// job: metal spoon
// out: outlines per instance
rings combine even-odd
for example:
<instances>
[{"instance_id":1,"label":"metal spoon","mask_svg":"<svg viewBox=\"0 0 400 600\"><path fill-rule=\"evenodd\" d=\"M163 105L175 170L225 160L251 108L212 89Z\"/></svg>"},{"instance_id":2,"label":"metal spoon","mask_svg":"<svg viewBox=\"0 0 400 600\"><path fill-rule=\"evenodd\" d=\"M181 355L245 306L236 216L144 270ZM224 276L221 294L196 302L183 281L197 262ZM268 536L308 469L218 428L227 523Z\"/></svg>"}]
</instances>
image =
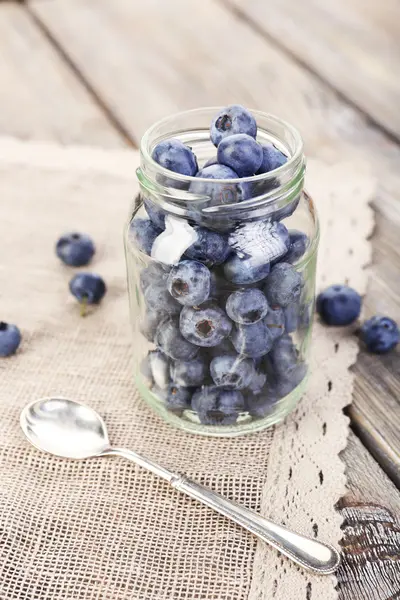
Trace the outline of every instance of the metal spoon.
<instances>
[{"instance_id":1,"label":"metal spoon","mask_svg":"<svg viewBox=\"0 0 400 600\"><path fill-rule=\"evenodd\" d=\"M119 456L132 461L166 480L175 488L229 518L303 567L320 574L330 574L336 570L340 562L340 554L332 547L291 531L220 495L212 490L181 475L174 473L131 451L110 446L106 425L100 416L92 409L75 401L63 398L45 398L36 401L25 407L21 413L20 422L23 431L30 442L39 449L57 456L73 459L85 459L93 457Z\"/></svg>"}]
</instances>

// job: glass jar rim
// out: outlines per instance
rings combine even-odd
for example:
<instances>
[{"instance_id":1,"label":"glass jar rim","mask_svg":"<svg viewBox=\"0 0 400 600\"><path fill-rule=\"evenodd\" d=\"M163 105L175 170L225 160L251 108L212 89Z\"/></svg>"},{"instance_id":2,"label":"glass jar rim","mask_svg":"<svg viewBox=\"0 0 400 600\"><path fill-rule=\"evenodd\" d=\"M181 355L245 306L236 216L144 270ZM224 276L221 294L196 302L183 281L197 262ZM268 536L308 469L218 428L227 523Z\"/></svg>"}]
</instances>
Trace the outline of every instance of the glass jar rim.
<instances>
[{"instance_id":1,"label":"glass jar rim","mask_svg":"<svg viewBox=\"0 0 400 600\"><path fill-rule=\"evenodd\" d=\"M250 183L272 179L298 166L298 163L303 163L303 140L298 130L288 122L274 115L258 110L248 109L257 119L257 115L274 123L281 126L287 132L292 136L295 148L293 153L283 165L267 173L240 178L224 179L213 179L213 184L225 184ZM153 159L151 150L152 150L151 144L152 136L157 129L179 117L199 114L207 111L215 115L224 108L221 106L215 107L203 107L175 113L164 118L156 122L149 128L146 131L142 137L140 145L140 152L144 162L150 165L159 172L164 175L182 182L209 182L209 179L195 176L188 176L173 172L163 167ZM173 131L169 136L163 136L159 141L175 136Z\"/></svg>"}]
</instances>

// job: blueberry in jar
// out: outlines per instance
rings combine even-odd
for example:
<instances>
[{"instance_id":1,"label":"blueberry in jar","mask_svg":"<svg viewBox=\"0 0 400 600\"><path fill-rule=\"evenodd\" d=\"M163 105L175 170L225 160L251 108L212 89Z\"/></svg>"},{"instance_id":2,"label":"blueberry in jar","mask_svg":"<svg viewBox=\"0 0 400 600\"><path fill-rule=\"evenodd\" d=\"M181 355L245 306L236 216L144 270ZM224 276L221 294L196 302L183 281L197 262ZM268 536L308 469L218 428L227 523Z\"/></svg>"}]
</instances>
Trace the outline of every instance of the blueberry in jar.
<instances>
[{"instance_id":1,"label":"blueberry in jar","mask_svg":"<svg viewBox=\"0 0 400 600\"><path fill-rule=\"evenodd\" d=\"M198 307L191 307L187 306L183 307L180 316L180 330L184 338L195 345L205 347L216 346L221 343L223 339L229 336L232 328L232 323L224 311L213 301L208 301Z\"/></svg>"},{"instance_id":2,"label":"blueberry in jar","mask_svg":"<svg viewBox=\"0 0 400 600\"><path fill-rule=\"evenodd\" d=\"M271 350L273 343L273 338L269 330L263 320L262 320L254 324L248 325L241 325L235 324L231 337L232 342L238 354L253 358L257 358L266 354Z\"/></svg>"},{"instance_id":3,"label":"blueberry in jar","mask_svg":"<svg viewBox=\"0 0 400 600\"><path fill-rule=\"evenodd\" d=\"M224 263L231 251L226 235L211 230L204 227L197 226L199 227L194 227L197 237L196 241L187 249L185 254L188 258L202 262L210 267Z\"/></svg>"},{"instance_id":4,"label":"blueberry in jar","mask_svg":"<svg viewBox=\"0 0 400 600\"><path fill-rule=\"evenodd\" d=\"M256 174L264 174L274 170L280 167L287 162L287 157L280 151L271 144L261 145L263 156L261 165L258 170Z\"/></svg>"},{"instance_id":5,"label":"blueberry in jar","mask_svg":"<svg viewBox=\"0 0 400 600\"><path fill-rule=\"evenodd\" d=\"M249 185L244 182L226 183L226 185L219 183L215 183L214 180L227 180L238 179L239 175L232 169L225 165L221 164L216 164L204 168L197 173L196 178L199 181L192 181L189 187L189 192L196 195L209 197L212 205L234 204L250 198L251 189ZM201 181L205 179L210 181Z\"/></svg>"},{"instance_id":6,"label":"blueberry in jar","mask_svg":"<svg viewBox=\"0 0 400 600\"><path fill-rule=\"evenodd\" d=\"M284 308L300 297L302 286L302 276L289 263L282 262L273 266L270 273L267 278L263 290L268 301L271 306L275 305Z\"/></svg>"},{"instance_id":7,"label":"blueberry in jar","mask_svg":"<svg viewBox=\"0 0 400 600\"><path fill-rule=\"evenodd\" d=\"M399 329L395 321L388 317L384 316L374 316L363 324L360 332L361 338L369 352L381 354L388 352L397 346L400 338L400 334Z\"/></svg>"},{"instance_id":8,"label":"blueberry in jar","mask_svg":"<svg viewBox=\"0 0 400 600\"><path fill-rule=\"evenodd\" d=\"M154 342L155 333L160 322L167 317L168 313L162 310L158 311L149 311L147 310L142 321L140 325L140 331L145 338L150 342Z\"/></svg>"},{"instance_id":9,"label":"blueberry in jar","mask_svg":"<svg viewBox=\"0 0 400 600\"><path fill-rule=\"evenodd\" d=\"M337 284L329 287L318 295L316 305L316 309L321 318L326 324L334 326L344 326L353 323L360 315L362 302L361 297L354 289L346 285L339 285Z\"/></svg>"},{"instance_id":10,"label":"blueberry in jar","mask_svg":"<svg viewBox=\"0 0 400 600\"><path fill-rule=\"evenodd\" d=\"M309 238L305 233L295 230L289 230L289 238L290 244L289 249L287 253L284 257L284 261L288 263L293 264L297 262L305 253L307 249L309 242Z\"/></svg>"},{"instance_id":11,"label":"blueberry in jar","mask_svg":"<svg viewBox=\"0 0 400 600\"><path fill-rule=\"evenodd\" d=\"M264 317L265 317L269 309L267 301L263 293L258 288L249 288L233 292L228 298L226 304L226 312L231 319L237 323L242 324L250 324L258 322Z\"/></svg>"},{"instance_id":12,"label":"blueberry in jar","mask_svg":"<svg viewBox=\"0 0 400 600\"><path fill-rule=\"evenodd\" d=\"M210 283L211 277L209 269L202 263L198 261L188 260L184 260L172 268L169 274L167 282L167 287L171 296L177 300L181 305L195 306L201 304L207 300L210 294Z\"/></svg>"},{"instance_id":13,"label":"blueberry in jar","mask_svg":"<svg viewBox=\"0 0 400 600\"><path fill-rule=\"evenodd\" d=\"M269 307L268 313L264 319L264 323L265 323L268 329L273 340L275 340L282 336L285 332L285 326L286 324L285 319L285 315L282 309L278 307Z\"/></svg>"},{"instance_id":14,"label":"blueberry in jar","mask_svg":"<svg viewBox=\"0 0 400 600\"><path fill-rule=\"evenodd\" d=\"M215 385L228 389L242 390L250 385L252 379L256 374L253 361L240 356L230 354L232 355L225 355L217 356L211 361L210 368L210 372Z\"/></svg>"},{"instance_id":15,"label":"blueberry in jar","mask_svg":"<svg viewBox=\"0 0 400 600\"><path fill-rule=\"evenodd\" d=\"M166 407L169 411L173 412L179 416L183 410L190 408L191 398L192 395L191 390L186 387L179 386L174 383L170 383L168 387L165 401Z\"/></svg>"},{"instance_id":16,"label":"blueberry in jar","mask_svg":"<svg viewBox=\"0 0 400 600\"><path fill-rule=\"evenodd\" d=\"M262 164L263 156L262 148L254 138L246 134L236 134L225 138L219 143L217 154L218 161L221 165L225 165L235 171L239 177L247 177L255 174Z\"/></svg>"},{"instance_id":17,"label":"blueberry in jar","mask_svg":"<svg viewBox=\"0 0 400 600\"><path fill-rule=\"evenodd\" d=\"M215 146L218 146L223 139L236 134L246 134L255 139L257 135L257 124L253 115L244 107L240 105L232 105L223 109L213 118L210 133L211 139Z\"/></svg>"},{"instance_id":18,"label":"blueberry in jar","mask_svg":"<svg viewBox=\"0 0 400 600\"><path fill-rule=\"evenodd\" d=\"M142 269L140 273L140 286L143 294L149 286L156 281L160 283L166 280L168 276L169 270L167 270L160 264L155 262L151 262L148 266Z\"/></svg>"},{"instance_id":19,"label":"blueberry in jar","mask_svg":"<svg viewBox=\"0 0 400 600\"><path fill-rule=\"evenodd\" d=\"M144 203L145 209L151 221L155 227L161 231L165 230L165 218L166 214L157 204L149 199L144 199Z\"/></svg>"},{"instance_id":20,"label":"blueberry in jar","mask_svg":"<svg viewBox=\"0 0 400 600\"><path fill-rule=\"evenodd\" d=\"M95 252L95 247L93 241L88 235L75 232L63 235L57 242L56 247L56 255L67 265L77 267L85 266L90 262Z\"/></svg>"},{"instance_id":21,"label":"blueberry in jar","mask_svg":"<svg viewBox=\"0 0 400 600\"><path fill-rule=\"evenodd\" d=\"M172 317L169 317L160 323L157 329L155 337L155 343L158 348L162 350L164 354L175 360L189 360L195 357L199 350L198 346L192 344L182 336L179 326L179 320Z\"/></svg>"},{"instance_id":22,"label":"blueberry in jar","mask_svg":"<svg viewBox=\"0 0 400 600\"><path fill-rule=\"evenodd\" d=\"M152 158L161 166L173 172L187 176L195 176L198 170L198 166L196 157L190 148L182 143L180 140L172 138L161 142L155 147L152 153Z\"/></svg>"},{"instance_id":23,"label":"blueberry in jar","mask_svg":"<svg viewBox=\"0 0 400 600\"><path fill-rule=\"evenodd\" d=\"M181 305L172 297L167 288L165 280L155 279L146 289L144 293L144 298L149 310L158 312L161 311L165 312L171 315L178 315L181 309Z\"/></svg>"},{"instance_id":24,"label":"blueberry in jar","mask_svg":"<svg viewBox=\"0 0 400 600\"><path fill-rule=\"evenodd\" d=\"M244 410L245 404L244 398L240 391L234 390L226 390L213 386L203 386L196 391L192 397L192 409L197 412L201 423L206 425L223 426L234 424L236 422L240 412Z\"/></svg>"},{"instance_id":25,"label":"blueberry in jar","mask_svg":"<svg viewBox=\"0 0 400 600\"><path fill-rule=\"evenodd\" d=\"M136 218L130 222L129 234L133 239L140 251L150 256L153 244L155 240L162 232L162 230L156 227L150 219L144 218Z\"/></svg>"},{"instance_id":26,"label":"blueberry in jar","mask_svg":"<svg viewBox=\"0 0 400 600\"><path fill-rule=\"evenodd\" d=\"M208 366L206 361L201 354L190 360L183 359L172 362L170 369L171 378L176 385L187 387L194 387L202 385L206 380L208 373Z\"/></svg>"},{"instance_id":27,"label":"blueberry in jar","mask_svg":"<svg viewBox=\"0 0 400 600\"><path fill-rule=\"evenodd\" d=\"M0 321L0 357L6 357L10 356L16 352L21 342L21 334L19 328L15 325Z\"/></svg>"},{"instance_id":28,"label":"blueberry in jar","mask_svg":"<svg viewBox=\"0 0 400 600\"><path fill-rule=\"evenodd\" d=\"M232 254L223 265L224 276L227 280L237 285L243 285L255 283L266 278L270 271L270 264L266 263L261 265L255 265L251 259L247 258L240 258L237 254Z\"/></svg>"}]
</instances>

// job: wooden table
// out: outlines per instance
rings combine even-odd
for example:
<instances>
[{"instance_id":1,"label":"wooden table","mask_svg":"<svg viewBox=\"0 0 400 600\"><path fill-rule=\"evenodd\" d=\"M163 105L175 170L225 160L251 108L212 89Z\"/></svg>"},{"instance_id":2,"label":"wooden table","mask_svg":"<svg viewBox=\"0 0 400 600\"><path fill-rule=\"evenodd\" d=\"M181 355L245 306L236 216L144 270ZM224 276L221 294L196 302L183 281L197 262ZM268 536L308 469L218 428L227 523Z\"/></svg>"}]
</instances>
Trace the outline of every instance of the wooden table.
<instances>
[{"instance_id":1,"label":"wooden table","mask_svg":"<svg viewBox=\"0 0 400 600\"><path fill-rule=\"evenodd\" d=\"M398 240L400 229L400 0L124 0L32 0L25 3L0 2L0 134L115 147L129 145L136 147L145 129L156 120L180 109L237 102L274 113L297 124L304 138L308 154L326 159L359 158L369 161L380 183L375 202L377 228L373 239L374 259L366 302L367 314L382 312L400 321L400 254ZM400 598L400 525L396 517L400 512L400 364L398 351L382 358L361 352L357 365L353 405L348 410L352 426L348 447L343 455L347 468L350 490L339 506L345 518L343 546L345 559L339 573L339 595L342 600L386 600Z\"/></svg>"}]
</instances>

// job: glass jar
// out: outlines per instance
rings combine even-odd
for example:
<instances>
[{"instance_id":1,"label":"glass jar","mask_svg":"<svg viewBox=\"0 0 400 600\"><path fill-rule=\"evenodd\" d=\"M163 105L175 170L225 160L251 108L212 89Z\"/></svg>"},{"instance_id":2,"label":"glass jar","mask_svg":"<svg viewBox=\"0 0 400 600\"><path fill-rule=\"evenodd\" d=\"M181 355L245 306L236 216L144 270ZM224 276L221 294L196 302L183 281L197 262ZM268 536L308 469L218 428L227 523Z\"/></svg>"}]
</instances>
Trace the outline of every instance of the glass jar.
<instances>
[{"instance_id":1,"label":"glass jar","mask_svg":"<svg viewBox=\"0 0 400 600\"><path fill-rule=\"evenodd\" d=\"M193 433L215 436L233 436L261 430L280 421L293 409L305 390L314 306L316 260L319 235L318 219L313 201L303 189L305 169L302 140L295 128L276 117L253 110L258 126L257 140L262 144L272 144L287 156L287 163L269 173L240 179L218 180L184 176L165 169L152 159L152 150L162 140L175 137L193 149L201 169L207 161L215 159L216 149L210 140L209 126L219 108L204 108L174 115L155 124L144 135L140 148L141 163L137 173L140 186L125 232L125 244L133 342L135 381L145 401L168 422Z\"/></svg>"}]
</instances>

